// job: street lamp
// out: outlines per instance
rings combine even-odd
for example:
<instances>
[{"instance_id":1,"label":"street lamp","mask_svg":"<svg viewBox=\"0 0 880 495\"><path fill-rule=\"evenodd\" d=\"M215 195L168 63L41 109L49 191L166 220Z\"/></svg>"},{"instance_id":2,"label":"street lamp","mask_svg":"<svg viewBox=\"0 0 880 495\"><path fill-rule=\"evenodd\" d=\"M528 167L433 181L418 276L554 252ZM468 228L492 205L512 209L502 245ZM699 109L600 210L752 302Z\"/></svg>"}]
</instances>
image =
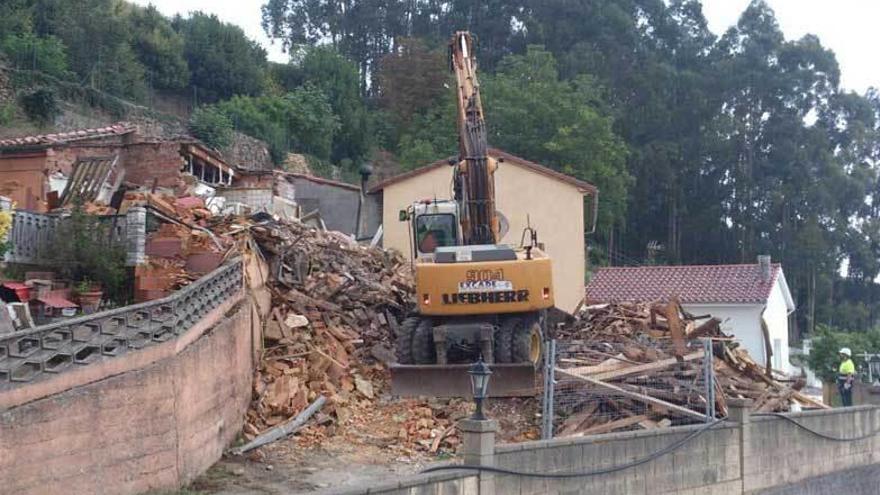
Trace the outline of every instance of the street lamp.
<instances>
[{"instance_id":1,"label":"street lamp","mask_svg":"<svg viewBox=\"0 0 880 495\"><path fill-rule=\"evenodd\" d=\"M483 413L483 401L487 398L488 392L488 385L492 372L487 364L483 360L481 355L478 361L472 365L468 371L471 382L473 395L476 405L475 411L471 419L483 421L487 419Z\"/></svg>"}]
</instances>

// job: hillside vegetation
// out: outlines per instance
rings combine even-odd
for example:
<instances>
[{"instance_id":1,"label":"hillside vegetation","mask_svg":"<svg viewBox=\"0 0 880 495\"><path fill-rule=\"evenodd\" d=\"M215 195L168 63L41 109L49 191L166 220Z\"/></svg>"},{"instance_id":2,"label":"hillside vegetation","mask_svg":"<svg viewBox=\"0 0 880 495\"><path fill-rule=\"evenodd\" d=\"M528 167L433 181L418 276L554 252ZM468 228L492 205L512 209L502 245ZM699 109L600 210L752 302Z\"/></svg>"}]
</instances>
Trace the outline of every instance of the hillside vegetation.
<instances>
[{"instance_id":1,"label":"hillside vegetation","mask_svg":"<svg viewBox=\"0 0 880 495\"><path fill-rule=\"evenodd\" d=\"M597 184L601 192L599 232L590 241L593 263L748 263L765 252L782 263L798 304L796 338L820 323L855 330L874 328L879 317L875 279L880 275L880 232L877 160L880 155L880 97L874 89L861 96L840 87L840 71L835 55L814 36L785 40L771 9L761 0L753 0L734 27L719 35L709 31L699 0L460 0L268 0L263 7L264 28L290 50L291 63L276 64L238 28L201 13L171 19L120 0L7 0L0 5L0 50L17 74L36 74L147 105L157 96L176 96L198 109L191 117L191 131L215 146L225 145L233 128L268 142L278 164L289 151L307 154L317 165L334 165L350 178L367 160L398 171L455 154L454 104L444 45L453 31L467 28L477 35L480 69L492 145ZM19 97L17 111L48 123L54 115L52 85L31 84Z\"/></svg>"}]
</instances>

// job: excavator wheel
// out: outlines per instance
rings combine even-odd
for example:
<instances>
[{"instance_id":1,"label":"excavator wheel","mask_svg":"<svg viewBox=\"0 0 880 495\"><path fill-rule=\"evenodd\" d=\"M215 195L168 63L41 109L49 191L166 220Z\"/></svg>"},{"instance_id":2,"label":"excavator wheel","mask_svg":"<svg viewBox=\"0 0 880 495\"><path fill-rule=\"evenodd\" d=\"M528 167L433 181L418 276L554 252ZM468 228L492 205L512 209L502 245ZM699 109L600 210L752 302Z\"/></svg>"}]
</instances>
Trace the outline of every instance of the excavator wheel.
<instances>
[{"instance_id":1,"label":"excavator wheel","mask_svg":"<svg viewBox=\"0 0 880 495\"><path fill-rule=\"evenodd\" d=\"M499 326L495 329L493 338L494 342L494 361L497 363L512 363L511 337L513 330L519 321L518 317L504 319Z\"/></svg>"},{"instance_id":2,"label":"excavator wheel","mask_svg":"<svg viewBox=\"0 0 880 495\"><path fill-rule=\"evenodd\" d=\"M542 356L542 334L539 318L516 318L516 323L513 327L509 335L510 340L511 360L512 363L520 363L527 362L538 366Z\"/></svg>"},{"instance_id":3,"label":"excavator wheel","mask_svg":"<svg viewBox=\"0 0 880 495\"><path fill-rule=\"evenodd\" d=\"M413 364L413 337L421 318L411 316L406 318L399 328L399 332L396 341L395 350L397 360L399 364Z\"/></svg>"},{"instance_id":4,"label":"excavator wheel","mask_svg":"<svg viewBox=\"0 0 880 495\"><path fill-rule=\"evenodd\" d=\"M421 318L413 334L412 343L412 355L414 364L436 364L436 348L434 342L432 321L428 318Z\"/></svg>"}]
</instances>

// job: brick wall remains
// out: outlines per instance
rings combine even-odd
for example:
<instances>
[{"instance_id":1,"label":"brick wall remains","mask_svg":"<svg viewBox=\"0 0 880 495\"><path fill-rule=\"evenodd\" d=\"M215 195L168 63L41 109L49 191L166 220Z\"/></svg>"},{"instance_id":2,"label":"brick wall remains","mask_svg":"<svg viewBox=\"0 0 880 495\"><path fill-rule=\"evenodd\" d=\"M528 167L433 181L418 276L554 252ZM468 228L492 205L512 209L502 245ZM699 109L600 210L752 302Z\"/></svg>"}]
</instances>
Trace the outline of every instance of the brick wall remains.
<instances>
[{"instance_id":1,"label":"brick wall remains","mask_svg":"<svg viewBox=\"0 0 880 495\"><path fill-rule=\"evenodd\" d=\"M238 435L250 396L252 365L252 310L250 304L243 304L230 316L214 315L219 324L176 354L145 367L119 374L0 412L0 492L20 494L51 494L92 493L135 494L156 489L174 488L191 481L219 458L223 449Z\"/></svg>"},{"instance_id":2,"label":"brick wall remains","mask_svg":"<svg viewBox=\"0 0 880 495\"><path fill-rule=\"evenodd\" d=\"M184 165L184 160L180 153L180 143L173 142L147 143L134 143L126 147L124 153L125 181L130 183L147 186L152 184L156 179L158 187L172 188L177 186L182 175L181 170Z\"/></svg>"}]
</instances>

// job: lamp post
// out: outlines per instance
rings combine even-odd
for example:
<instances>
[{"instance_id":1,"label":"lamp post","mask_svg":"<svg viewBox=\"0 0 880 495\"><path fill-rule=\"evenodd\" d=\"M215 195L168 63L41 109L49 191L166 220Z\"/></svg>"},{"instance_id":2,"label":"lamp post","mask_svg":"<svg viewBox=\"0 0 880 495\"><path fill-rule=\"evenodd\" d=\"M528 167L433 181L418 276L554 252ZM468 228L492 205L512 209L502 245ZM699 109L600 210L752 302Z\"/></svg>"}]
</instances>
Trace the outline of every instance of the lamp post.
<instances>
[{"instance_id":1,"label":"lamp post","mask_svg":"<svg viewBox=\"0 0 880 495\"><path fill-rule=\"evenodd\" d=\"M472 365L468 371L471 381L473 396L476 404L476 408L474 413L470 419L480 421L488 420L483 412L483 401L487 398L489 381L492 372L488 365L483 360L481 355L478 361Z\"/></svg>"}]
</instances>

